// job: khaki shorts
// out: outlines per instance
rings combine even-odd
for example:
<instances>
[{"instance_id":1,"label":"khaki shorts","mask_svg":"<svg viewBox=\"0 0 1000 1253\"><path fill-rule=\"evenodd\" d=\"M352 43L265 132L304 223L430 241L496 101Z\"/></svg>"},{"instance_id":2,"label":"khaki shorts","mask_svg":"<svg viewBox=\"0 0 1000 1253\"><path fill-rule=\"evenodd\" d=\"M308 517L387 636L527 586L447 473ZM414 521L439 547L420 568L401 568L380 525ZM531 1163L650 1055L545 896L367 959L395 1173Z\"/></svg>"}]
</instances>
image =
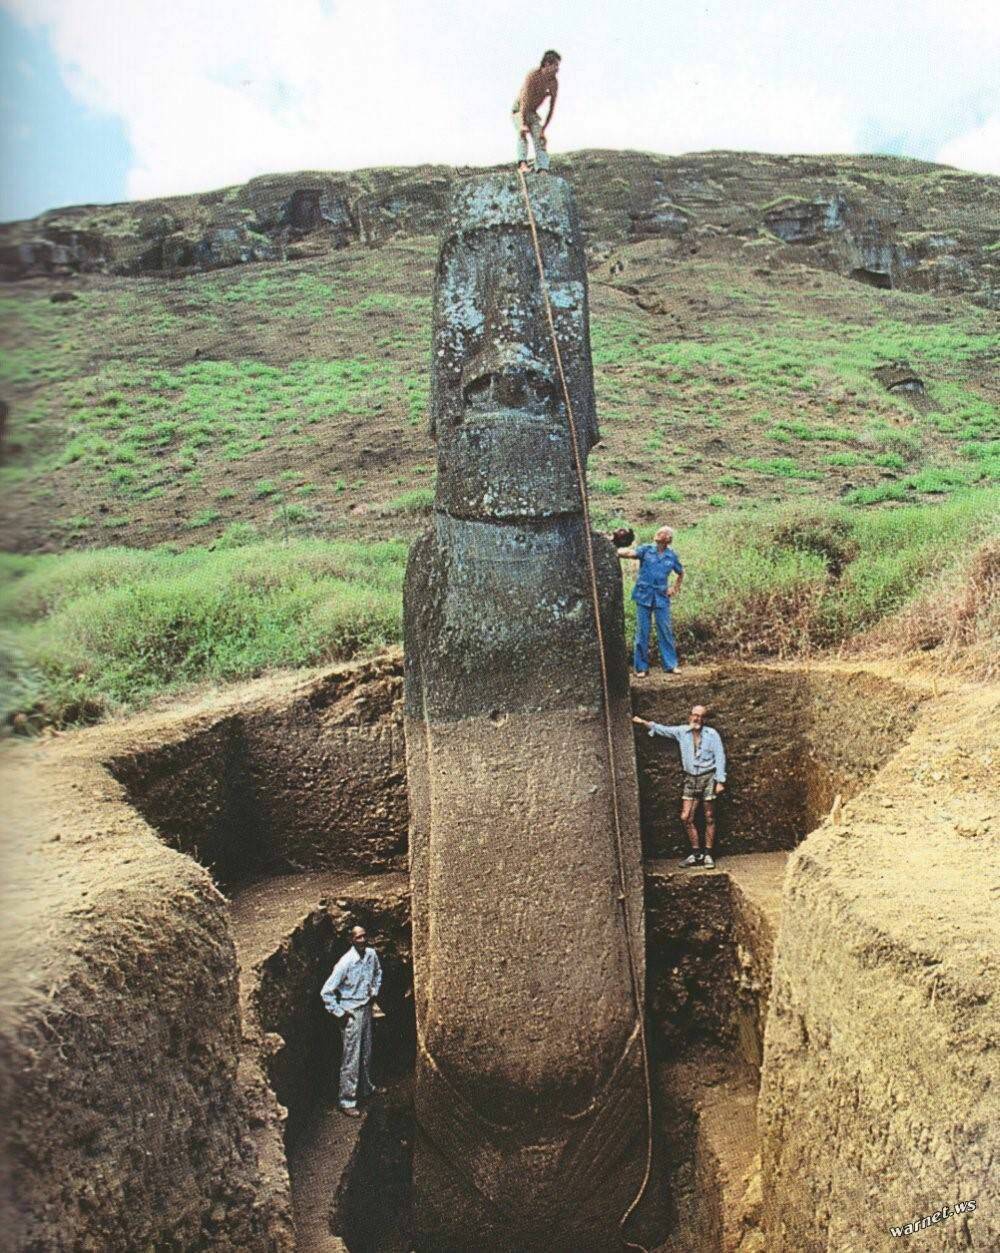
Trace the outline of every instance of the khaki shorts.
<instances>
[{"instance_id":1,"label":"khaki shorts","mask_svg":"<svg viewBox=\"0 0 1000 1253\"><path fill-rule=\"evenodd\" d=\"M695 799L712 802L715 798L715 775L712 771L704 774L696 774L684 773L682 798L687 799Z\"/></svg>"}]
</instances>

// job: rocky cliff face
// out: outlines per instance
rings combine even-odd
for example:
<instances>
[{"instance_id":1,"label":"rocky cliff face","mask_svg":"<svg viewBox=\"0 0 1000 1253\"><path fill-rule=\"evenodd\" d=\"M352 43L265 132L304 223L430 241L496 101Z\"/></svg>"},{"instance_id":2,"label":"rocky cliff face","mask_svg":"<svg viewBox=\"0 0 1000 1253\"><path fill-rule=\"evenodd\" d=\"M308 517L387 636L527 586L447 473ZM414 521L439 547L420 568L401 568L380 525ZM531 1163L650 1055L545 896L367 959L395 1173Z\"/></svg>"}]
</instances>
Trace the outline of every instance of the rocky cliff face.
<instances>
[{"instance_id":1,"label":"rocky cliff face","mask_svg":"<svg viewBox=\"0 0 1000 1253\"><path fill-rule=\"evenodd\" d=\"M667 157L639 153L586 150L555 159L553 168L573 183L581 204L584 234L591 258L603 257L614 244L649 239L666 239L680 256L756 247L769 264L797 263L839 272L877 287L964 294L992 308L1000 305L1000 179L896 157L782 156L724 152ZM107 206L78 206L50 211L32 220L0 226L0 278L93 272L129 275L168 273L309 256L348 246L376 247L395 236L437 234L444 225L451 191L472 169L422 165L414 168L266 175L241 185L200 195Z\"/></svg>"}]
</instances>

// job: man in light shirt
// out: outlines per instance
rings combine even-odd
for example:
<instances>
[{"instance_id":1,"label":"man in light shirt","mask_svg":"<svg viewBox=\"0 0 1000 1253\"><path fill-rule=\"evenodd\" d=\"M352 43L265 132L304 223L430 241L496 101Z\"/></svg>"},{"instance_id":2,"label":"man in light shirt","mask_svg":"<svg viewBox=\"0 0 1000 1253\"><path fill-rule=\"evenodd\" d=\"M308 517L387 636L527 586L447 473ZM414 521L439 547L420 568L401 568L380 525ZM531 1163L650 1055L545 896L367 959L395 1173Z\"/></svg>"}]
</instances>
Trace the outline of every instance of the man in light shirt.
<instances>
[{"instance_id":1,"label":"man in light shirt","mask_svg":"<svg viewBox=\"0 0 1000 1253\"><path fill-rule=\"evenodd\" d=\"M689 838L691 852L681 864L686 867L701 866L714 869L715 812L714 798L724 790L726 775L726 759L721 737L715 729L705 724L706 706L696 704L690 711L688 724L669 726L634 717L633 722L647 728L649 734L673 739L679 743L684 776L681 817ZM705 851L700 851L695 816L699 800L705 804Z\"/></svg>"},{"instance_id":2,"label":"man in light shirt","mask_svg":"<svg viewBox=\"0 0 1000 1253\"><path fill-rule=\"evenodd\" d=\"M351 932L352 946L339 960L321 990L324 1005L339 1021L342 1027L343 1047L339 1091L339 1108L348 1117L358 1117L357 1101L373 1094L377 1090L371 1081L372 1028L373 1002L381 987L382 971L375 948L368 946L365 928L356 925Z\"/></svg>"},{"instance_id":3,"label":"man in light shirt","mask_svg":"<svg viewBox=\"0 0 1000 1253\"><path fill-rule=\"evenodd\" d=\"M544 53L539 67L532 70L528 73L512 109L512 119L517 130L517 156L520 170L528 172L528 154L527 135L531 134L535 152L535 171L548 171L549 165L545 133L553 115L558 89L557 77L561 59L557 51L549 50ZM542 124L538 110L547 98L549 102L546 120Z\"/></svg>"}]
</instances>

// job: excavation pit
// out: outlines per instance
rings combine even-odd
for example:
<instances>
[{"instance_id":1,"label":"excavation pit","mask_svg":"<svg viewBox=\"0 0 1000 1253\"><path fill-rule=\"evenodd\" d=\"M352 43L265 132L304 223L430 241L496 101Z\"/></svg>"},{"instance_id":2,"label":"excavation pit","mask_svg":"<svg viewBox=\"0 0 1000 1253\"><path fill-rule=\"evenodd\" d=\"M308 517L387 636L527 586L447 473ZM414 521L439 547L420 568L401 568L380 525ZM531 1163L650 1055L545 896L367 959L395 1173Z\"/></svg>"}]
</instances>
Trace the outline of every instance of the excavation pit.
<instances>
[{"instance_id":1,"label":"excavation pit","mask_svg":"<svg viewBox=\"0 0 1000 1253\"><path fill-rule=\"evenodd\" d=\"M317 1249L406 1248L413 1038L400 664L394 657L322 674L254 684L175 713L150 715L12 749L5 767L17 814L16 911L7 911L14 980L3 1044L13 1183L7 1227L23 1247ZM805 1121L822 1122L793 1076L822 1050L832 1086L845 1066L820 1008L809 1001L809 973L798 964L813 898L843 910L837 962L880 960L850 909L868 879L844 879L836 868L862 831L881 867L908 856L906 838L930 839L924 809L908 800L913 788L936 789L936 757L972 731L976 745L992 744L980 706L856 668L829 665L690 671L681 678L656 677L632 694L637 714L661 722L683 722L692 703L708 703L731 758L717 871L680 872L676 749L665 740L637 737L646 867L648 1005L655 1074L657 1177L639 1227L649 1247L732 1249L764 1228L775 1250L812 1247L767 1210L792 1190L780 1148ZM317 993L356 921L365 925L384 958L386 977L376 1047L387 1088L359 1127L334 1113L337 1036ZM935 1022L952 1005L949 961L974 962L980 915L967 908L961 948L942 952L927 921L920 944L935 955ZM935 835L967 850L990 836L973 760L961 813L944 808L952 827ZM926 918L949 917L950 881L939 871L940 908ZM976 1083L980 1065L955 1036L956 1055ZM780 975L780 1003L770 1003L772 962ZM887 980L904 979L902 959L889 959ZM820 1188L828 1167L818 1150L813 1167ZM758 1147L757 1085L766 1097ZM921 1115L914 1100L908 1124L913 1135ZM809 1179L793 1181L802 1204ZM787 935L788 900L798 929ZM983 1010L963 1001L969 1022Z\"/></svg>"}]
</instances>

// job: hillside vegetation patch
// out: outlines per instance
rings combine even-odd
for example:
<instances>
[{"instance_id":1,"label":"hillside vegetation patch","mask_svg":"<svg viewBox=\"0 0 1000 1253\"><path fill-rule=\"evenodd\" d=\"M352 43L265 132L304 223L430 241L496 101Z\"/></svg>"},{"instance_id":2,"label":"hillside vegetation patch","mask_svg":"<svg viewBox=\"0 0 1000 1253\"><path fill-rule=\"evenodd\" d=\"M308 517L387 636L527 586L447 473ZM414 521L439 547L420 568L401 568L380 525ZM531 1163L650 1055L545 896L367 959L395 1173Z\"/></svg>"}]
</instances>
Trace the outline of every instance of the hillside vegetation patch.
<instances>
[{"instance_id":1,"label":"hillside vegetation patch","mask_svg":"<svg viewBox=\"0 0 1000 1253\"><path fill-rule=\"evenodd\" d=\"M108 548L63 555L3 556L0 619L3 624L3 717L18 728L93 720L112 711L139 708L160 695L199 683L250 677L278 667L309 666L358 656L401 641L401 600L407 545L396 543L331 543L317 540L261 541L252 528L236 526L211 548L197 546L181 551ZM836 646L873 628L941 583L941 569L957 566L965 546L985 543L998 533L1000 494L995 489L960 493L942 502L868 513L820 502L714 512L696 527L679 530L673 543L685 563L685 587L672 606L681 653L685 658L794 656ZM627 629L634 630L634 606L626 594ZM975 621L991 621L984 610Z\"/></svg>"}]
</instances>

